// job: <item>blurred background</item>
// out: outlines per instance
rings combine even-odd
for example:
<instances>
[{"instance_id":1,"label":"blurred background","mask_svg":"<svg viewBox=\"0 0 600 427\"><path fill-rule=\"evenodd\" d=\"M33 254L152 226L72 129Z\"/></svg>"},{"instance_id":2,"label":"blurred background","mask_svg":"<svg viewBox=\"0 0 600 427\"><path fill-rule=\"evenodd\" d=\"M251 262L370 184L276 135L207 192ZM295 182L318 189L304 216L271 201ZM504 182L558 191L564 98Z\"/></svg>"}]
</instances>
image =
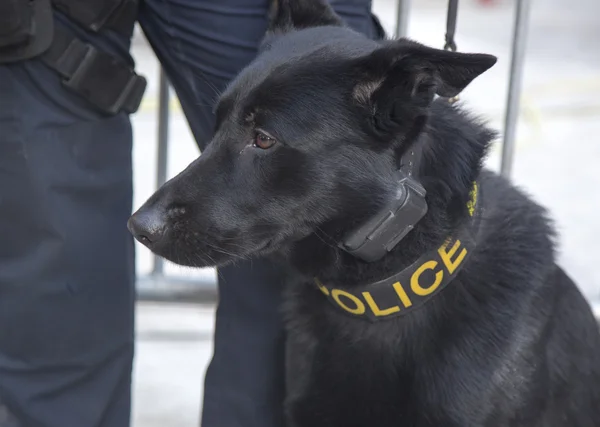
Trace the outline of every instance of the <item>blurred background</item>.
<instances>
[{"instance_id":1,"label":"blurred background","mask_svg":"<svg viewBox=\"0 0 600 427\"><path fill-rule=\"evenodd\" d=\"M600 306L600 251L597 246L600 239L600 175L597 164L600 159L600 2L596 0L532 0L525 37L526 47L511 179L549 209L560 233L560 263L577 282L597 311ZM213 317L215 306L215 271L211 269L192 270L165 263L161 266L143 246L137 245L138 286L140 297L137 313L137 347L135 363L134 408L134 427L199 426L204 372L212 354ZM148 89L140 110L133 116L134 132L135 207L139 206L156 188L157 172L174 176L200 154L172 90L168 97L169 115L168 128L159 128L160 67L146 41L138 30L134 42L133 53L137 63L137 71L148 79ZM456 34L458 50L493 54L499 58L497 65L476 80L461 96L461 100L475 113L488 119L493 127L502 132L509 83L514 15L518 0L460 0ZM443 47L448 3L444 0L405 0L408 6L406 25L408 37L432 46ZM373 0L373 9L389 34L395 34L398 0ZM168 142L166 169L157 168L158 131L167 132ZM487 162L489 168L500 171L501 137Z\"/></svg>"}]
</instances>

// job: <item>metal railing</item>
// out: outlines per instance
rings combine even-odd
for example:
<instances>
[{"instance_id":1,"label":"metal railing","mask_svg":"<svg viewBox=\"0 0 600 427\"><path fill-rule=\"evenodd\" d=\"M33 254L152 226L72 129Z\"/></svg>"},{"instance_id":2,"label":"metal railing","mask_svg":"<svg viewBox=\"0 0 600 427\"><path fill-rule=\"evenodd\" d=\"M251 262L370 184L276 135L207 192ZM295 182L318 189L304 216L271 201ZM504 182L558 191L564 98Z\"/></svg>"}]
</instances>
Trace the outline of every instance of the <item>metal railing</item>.
<instances>
[{"instance_id":1,"label":"metal railing","mask_svg":"<svg viewBox=\"0 0 600 427\"><path fill-rule=\"evenodd\" d=\"M152 254L152 269L149 275L139 276L137 282L137 291L138 299L148 301L214 302L217 298L217 288L215 280L207 280L195 277L191 278L178 277L166 275L164 271L164 259ZM158 110L156 184L156 188L160 187L167 181L169 120L170 111L169 104L169 95L170 89L167 76L161 67L159 85L159 106Z\"/></svg>"},{"instance_id":2,"label":"metal railing","mask_svg":"<svg viewBox=\"0 0 600 427\"><path fill-rule=\"evenodd\" d=\"M512 36L511 57L507 98L504 113L504 125L500 171L504 176L509 177L512 171L515 147L515 139L520 107L520 99L531 4L531 0L517 0L515 6ZM164 263L162 259L153 255L153 268L149 275L138 277L138 297L143 300L209 302L214 302L217 297L217 287L216 280L208 280L200 278L182 278L165 275L164 270ZM158 137L158 148L156 186L160 187L166 180L167 176L169 118L169 85L165 74L161 69L157 133ZM407 35L408 20L410 9L410 0L398 0L395 36L400 37ZM600 317L600 302L593 301L594 308L598 317Z\"/></svg>"}]
</instances>

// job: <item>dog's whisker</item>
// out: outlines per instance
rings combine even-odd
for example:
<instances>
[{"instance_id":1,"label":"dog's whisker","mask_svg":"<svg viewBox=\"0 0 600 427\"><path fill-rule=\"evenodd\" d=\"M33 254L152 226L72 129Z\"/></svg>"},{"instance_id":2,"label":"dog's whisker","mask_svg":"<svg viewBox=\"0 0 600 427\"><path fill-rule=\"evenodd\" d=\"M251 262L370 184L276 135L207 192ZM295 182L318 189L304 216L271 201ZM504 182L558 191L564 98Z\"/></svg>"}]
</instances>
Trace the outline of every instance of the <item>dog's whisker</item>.
<instances>
[{"instance_id":1,"label":"dog's whisker","mask_svg":"<svg viewBox=\"0 0 600 427\"><path fill-rule=\"evenodd\" d=\"M243 259L247 259L246 256L240 254L236 254L216 245L212 243L206 239L202 239L199 237L195 236L194 241L196 247L200 247L203 244L216 252L235 258L245 260ZM211 257L209 257L212 261L216 264L215 260ZM240 247L241 249L245 249L241 246Z\"/></svg>"},{"instance_id":2,"label":"dog's whisker","mask_svg":"<svg viewBox=\"0 0 600 427\"><path fill-rule=\"evenodd\" d=\"M194 74L195 76L199 78L213 91L213 95L214 97L213 102L205 104L207 105L205 106L213 106L215 101L218 99L221 94L221 90L217 88L205 74L200 70L196 70Z\"/></svg>"},{"instance_id":3,"label":"dog's whisker","mask_svg":"<svg viewBox=\"0 0 600 427\"><path fill-rule=\"evenodd\" d=\"M316 227L315 230L315 236L325 244L330 247L334 249L336 249L336 254L338 251L337 252L338 248L335 244L333 244L327 241L318 234L321 233L326 237L329 238L333 241L335 241L333 238L323 231L320 227Z\"/></svg>"}]
</instances>

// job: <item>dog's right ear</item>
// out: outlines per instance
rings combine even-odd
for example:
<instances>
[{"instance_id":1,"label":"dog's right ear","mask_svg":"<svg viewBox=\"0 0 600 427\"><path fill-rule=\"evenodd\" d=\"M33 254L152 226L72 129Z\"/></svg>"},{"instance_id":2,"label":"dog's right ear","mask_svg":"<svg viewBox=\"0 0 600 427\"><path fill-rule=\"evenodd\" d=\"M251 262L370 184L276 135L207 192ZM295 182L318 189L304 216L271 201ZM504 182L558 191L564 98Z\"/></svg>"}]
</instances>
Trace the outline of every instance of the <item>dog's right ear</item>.
<instances>
[{"instance_id":1,"label":"dog's right ear","mask_svg":"<svg viewBox=\"0 0 600 427\"><path fill-rule=\"evenodd\" d=\"M312 27L327 26L346 26L342 20L329 5L326 0L271 0L271 5L267 35L276 35L288 32Z\"/></svg>"},{"instance_id":2,"label":"dog's right ear","mask_svg":"<svg viewBox=\"0 0 600 427\"><path fill-rule=\"evenodd\" d=\"M443 97L454 97L462 91L477 77L493 66L498 61L496 57L486 54L453 52L429 47L407 39L402 39L384 45L366 56L353 60L350 66L356 73L357 77L352 94L354 101L366 108L371 121L370 128L377 134L385 138L392 135L396 136L404 132L409 132L416 122L422 123L429 113L429 108L436 94Z\"/></svg>"}]
</instances>

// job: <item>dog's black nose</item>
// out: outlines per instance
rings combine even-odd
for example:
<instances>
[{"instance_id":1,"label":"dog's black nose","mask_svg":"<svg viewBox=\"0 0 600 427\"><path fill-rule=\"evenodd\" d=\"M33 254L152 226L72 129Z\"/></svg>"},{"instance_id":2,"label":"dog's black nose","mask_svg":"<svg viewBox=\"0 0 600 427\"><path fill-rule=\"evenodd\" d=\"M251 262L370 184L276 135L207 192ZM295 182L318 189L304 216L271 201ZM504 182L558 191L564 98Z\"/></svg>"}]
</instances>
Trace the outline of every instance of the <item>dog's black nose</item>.
<instances>
[{"instance_id":1,"label":"dog's black nose","mask_svg":"<svg viewBox=\"0 0 600 427\"><path fill-rule=\"evenodd\" d=\"M164 220L164 216L156 209L148 209L146 210L140 210L132 215L128 221L127 226L129 230L135 238L143 244L149 247L159 242L164 235L166 224Z\"/></svg>"}]
</instances>

